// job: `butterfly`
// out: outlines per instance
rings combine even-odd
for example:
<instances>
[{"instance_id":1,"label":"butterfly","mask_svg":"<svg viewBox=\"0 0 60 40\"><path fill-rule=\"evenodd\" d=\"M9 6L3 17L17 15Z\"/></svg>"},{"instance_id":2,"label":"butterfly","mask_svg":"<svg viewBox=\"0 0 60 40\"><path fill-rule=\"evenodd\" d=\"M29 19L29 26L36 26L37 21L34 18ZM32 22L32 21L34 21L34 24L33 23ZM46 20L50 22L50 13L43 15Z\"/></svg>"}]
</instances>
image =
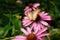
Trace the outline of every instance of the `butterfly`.
<instances>
[{"instance_id":1,"label":"butterfly","mask_svg":"<svg viewBox=\"0 0 60 40\"><path fill-rule=\"evenodd\" d=\"M29 19L30 20L36 20L37 17L39 12L40 12L40 9L36 9L36 10L28 12L27 15L27 16Z\"/></svg>"}]
</instances>

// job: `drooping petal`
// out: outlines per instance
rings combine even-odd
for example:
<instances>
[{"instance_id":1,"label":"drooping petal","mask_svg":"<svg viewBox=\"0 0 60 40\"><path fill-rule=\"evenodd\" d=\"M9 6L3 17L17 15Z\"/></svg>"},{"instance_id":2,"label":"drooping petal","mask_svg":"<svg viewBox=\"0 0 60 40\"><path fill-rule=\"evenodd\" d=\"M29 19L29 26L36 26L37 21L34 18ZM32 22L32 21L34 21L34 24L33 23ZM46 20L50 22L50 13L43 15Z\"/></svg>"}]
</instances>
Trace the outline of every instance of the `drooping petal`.
<instances>
[{"instance_id":1,"label":"drooping petal","mask_svg":"<svg viewBox=\"0 0 60 40\"><path fill-rule=\"evenodd\" d=\"M25 20L27 21L23 22L23 26L27 26L31 24L33 22L29 20Z\"/></svg>"},{"instance_id":2,"label":"drooping petal","mask_svg":"<svg viewBox=\"0 0 60 40\"><path fill-rule=\"evenodd\" d=\"M27 26L31 24L33 22L31 21L26 17L24 17L22 21L23 26Z\"/></svg>"},{"instance_id":3,"label":"drooping petal","mask_svg":"<svg viewBox=\"0 0 60 40\"><path fill-rule=\"evenodd\" d=\"M48 33L44 33L39 36L37 37L41 37L48 36L51 34Z\"/></svg>"},{"instance_id":4,"label":"drooping petal","mask_svg":"<svg viewBox=\"0 0 60 40\"><path fill-rule=\"evenodd\" d=\"M26 35L30 34L27 32L29 31L24 30L26 29L21 28L21 31Z\"/></svg>"},{"instance_id":5,"label":"drooping petal","mask_svg":"<svg viewBox=\"0 0 60 40\"><path fill-rule=\"evenodd\" d=\"M18 35L19 36L17 36L11 40L26 40L26 37Z\"/></svg>"},{"instance_id":6,"label":"drooping petal","mask_svg":"<svg viewBox=\"0 0 60 40\"><path fill-rule=\"evenodd\" d=\"M25 36L21 36L19 35L14 38L27 38Z\"/></svg>"},{"instance_id":7,"label":"drooping petal","mask_svg":"<svg viewBox=\"0 0 60 40\"><path fill-rule=\"evenodd\" d=\"M41 34L40 37L47 36L51 35L48 33L45 34Z\"/></svg>"},{"instance_id":8,"label":"drooping petal","mask_svg":"<svg viewBox=\"0 0 60 40\"><path fill-rule=\"evenodd\" d=\"M35 35L38 30L37 23L35 21L31 26L31 31L33 28L34 31L34 33Z\"/></svg>"},{"instance_id":9,"label":"drooping petal","mask_svg":"<svg viewBox=\"0 0 60 40\"><path fill-rule=\"evenodd\" d=\"M48 23L44 21L39 21L44 25L50 27L50 25Z\"/></svg>"},{"instance_id":10,"label":"drooping petal","mask_svg":"<svg viewBox=\"0 0 60 40\"><path fill-rule=\"evenodd\" d=\"M40 38L40 40L43 40L43 38Z\"/></svg>"},{"instance_id":11,"label":"drooping petal","mask_svg":"<svg viewBox=\"0 0 60 40\"><path fill-rule=\"evenodd\" d=\"M37 40L43 40L43 38L38 37Z\"/></svg>"},{"instance_id":12,"label":"drooping petal","mask_svg":"<svg viewBox=\"0 0 60 40\"><path fill-rule=\"evenodd\" d=\"M36 29L34 29L34 34L38 34L37 33L39 30L38 23L36 28L35 26Z\"/></svg>"},{"instance_id":13,"label":"drooping petal","mask_svg":"<svg viewBox=\"0 0 60 40\"><path fill-rule=\"evenodd\" d=\"M44 27L41 23L38 23L39 30L42 30Z\"/></svg>"},{"instance_id":14,"label":"drooping petal","mask_svg":"<svg viewBox=\"0 0 60 40\"><path fill-rule=\"evenodd\" d=\"M23 38L24 39L17 38L15 38L11 40L27 40Z\"/></svg>"},{"instance_id":15,"label":"drooping petal","mask_svg":"<svg viewBox=\"0 0 60 40\"><path fill-rule=\"evenodd\" d=\"M28 26L27 28L27 32L28 31L30 35L31 31L31 30Z\"/></svg>"},{"instance_id":16,"label":"drooping petal","mask_svg":"<svg viewBox=\"0 0 60 40\"><path fill-rule=\"evenodd\" d=\"M32 30L34 26L34 23L32 23L30 27L31 29Z\"/></svg>"},{"instance_id":17,"label":"drooping petal","mask_svg":"<svg viewBox=\"0 0 60 40\"><path fill-rule=\"evenodd\" d=\"M47 28L43 28L43 30L42 30L36 34L38 35L36 36L40 36L39 35L47 30Z\"/></svg>"},{"instance_id":18,"label":"drooping petal","mask_svg":"<svg viewBox=\"0 0 60 40\"><path fill-rule=\"evenodd\" d=\"M33 24L34 32L36 30L37 24L35 21Z\"/></svg>"}]
</instances>

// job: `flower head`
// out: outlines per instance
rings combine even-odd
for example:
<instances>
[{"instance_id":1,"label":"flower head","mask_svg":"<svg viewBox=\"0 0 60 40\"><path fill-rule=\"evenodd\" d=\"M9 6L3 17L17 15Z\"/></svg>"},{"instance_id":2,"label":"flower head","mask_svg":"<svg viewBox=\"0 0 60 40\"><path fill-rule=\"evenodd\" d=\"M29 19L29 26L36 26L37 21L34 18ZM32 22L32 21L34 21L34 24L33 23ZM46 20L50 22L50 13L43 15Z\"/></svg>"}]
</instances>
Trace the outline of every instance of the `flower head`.
<instances>
[{"instance_id":1,"label":"flower head","mask_svg":"<svg viewBox=\"0 0 60 40\"><path fill-rule=\"evenodd\" d=\"M38 3L31 4L33 3L31 3L27 6L26 7L24 10L24 14L26 15L26 13L32 10L34 10L39 6L41 5Z\"/></svg>"},{"instance_id":2,"label":"flower head","mask_svg":"<svg viewBox=\"0 0 60 40\"><path fill-rule=\"evenodd\" d=\"M28 12L26 16L23 18L22 23L24 27L30 25L31 23L31 28L34 27L34 28L37 27L42 28L44 26L42 25L49 27L51 26L46 22L45 21L45 20L49 21L52 20L51 16L47 15L49 14L43 11L41 12L40 13L38 9L36 9L36 10Z\"/></svg>"},{"instance_id":3,"label":"flower head","mask_svg":"<svg viewBox=\"0 0 60 40\"><path fill-rule=\"evenodd\" d=\"M28 26L26 31L24 28L21 28L21 31L26 35L24 36L19 35L12 39L13 40L43 40L44 35L45 36L48 36L50 34L48 33L43 33L48 29L46 28L41 29L43 30L38 30L38 28L35 29L37 30L32 31Z\"/></svg>"}]
</instances>

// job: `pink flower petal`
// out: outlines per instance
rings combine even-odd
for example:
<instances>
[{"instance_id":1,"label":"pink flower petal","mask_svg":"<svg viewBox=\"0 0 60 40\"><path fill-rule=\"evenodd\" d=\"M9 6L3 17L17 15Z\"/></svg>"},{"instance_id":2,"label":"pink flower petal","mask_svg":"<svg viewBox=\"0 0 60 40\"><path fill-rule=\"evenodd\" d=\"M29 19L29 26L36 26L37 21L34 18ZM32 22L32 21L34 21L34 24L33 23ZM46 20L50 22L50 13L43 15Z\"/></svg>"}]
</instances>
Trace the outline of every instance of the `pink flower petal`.
<instances>
[{"instance_id":1,"label":"pink flower petal","mask_svg":"<svg viewBox=\"0 0 60 40\"><path fill-rule=\"evenodd\" d=\"M11 40L25 40L27 39L22 39L18 38L20 39L15 38Z\"/></svg>"},{"instance_id":2,"label":"pink flower petal","mask_svg":"<svg viewBox=\"0 0 60 40\"><path fill-rule=\"evenodd\" d=\"M49 36L51 34L47 33L46 34L42 34L39 36L37 37L41 38L39 37Z\"/></svg>"},{"instance_id":3,"label":"pink flower petal","mask_svg":"<svg viewBox=\"0 0 60 40\"><path fill-rule=\"evenodd\" d=\"M29 18L25 16L24 15L23 20L27 20Z\"/></svg>"},{"instance_id":4,"label":"pink flower petal","mask_svg":"<svg viewBox=\"0 0 60 40\"><path fill-rule=\"evenodd\" d=\"M48 13L46 13L43 11L44 12L40 12L39 15L40 16L42 20L52 20L51 16L48 16Z\"/></svg>"},{"instance_id":5,"label":"pink flower petal","mask_svg":"<svg viewBox=\"0 0 60 40\"><path fill-rule=\"evenodd\" d=\"M45 12L43 11L44 12L40 12L39 15L41 17L43 17Z\"/></svg>"},{"instance_id":6,"label":"pink flower petal","mask_svg":"<svg viewBox=\"0 0 60 40\"><path fill-rule=\"evenodd\" d=\"M26 35L30 34L27 32L29 31L24 30L26 29L21 28L21 31Z\"/></svg>"},{"instance_id":7,"label":"pink flower petal","mask_svg":"<svg viewBox=\"0 0 60 40\"><path fill-rule=\"evenodd\" d=\"M33 3L33 7L37 8L37 7L41 5L39 3L35 3L34 5Z\"/></svg>"},{"instance_id":8,"label":"pink flower petal","mask_svg":"<svg viewBox=\"0 0 60 40\"><path fill-rule=\"evenodd\" d=\"M43 40L41 37L40 40Z\"/></svg>"},{"instance_id":9,"label":"pink flower petal","mask_svg":"<svg viewBox=\"0 0 60 40\"><path fill-rule=\"evenodd\" d=\"M15 38L13 39L10 40L20 40Z\"/></svg>"},{"instance_id":10,"label":"pink flower petal","mask_svg":"<svg viewBox=\"0 0 60 40\"><path fill-rule=\"evenodd\" d=\"M26 17L24 17L22 21L23 26L27 26L31 24L33 22Z\"/></svg>"},{"instance_id":11,"label":"pink flower petal","mask_svg":"<svg viewBox=\"0 0 60 40\"><path fill-rule=\"evenodd\" d=\"M31 21L28 19L29 18L25 16L22 21L22 22Z\"/></svg>"},{"instance_id":12,"label":"pink flower petal","mask_svg":"<svg viewBox=\"0 0 60 40\"><path fill-rule=\"evenodd\" d=\"M26 37L18 35L19 36L17 36L11 40L26 40Z\"/></svg>"},{"instance_id":13,"label":"pink flower petal","mask_svg":"<svg viewBox=\"0 0 60 40\"><path fill-rule=\"evenodd\" d=\"M39 21L44 25L50 27L50 25L48 23L44 21Z\"/></svg>"},{"instance_id":14,"label":"pink flower petal","mask_svg":"<svg viewBox=\"0 0 60 40\"><path fill-rule=\"evenodd\" d=\"M27 21L23 22L23 26L27 26L31 24L33 22L29 20L25 20Z\"/></svg>"},{"instance_id":15,"label":"pink flower petal","mask_svg":"<svg viewBox=\"0 0 60 40\"><path fill-rule=\"evenodd\" d=\"M38 35L36 36L40 36L39 35L47 30L47 28L43 28L43 30L42 30L36 34Z\"/></svg>"},{"instance_id":16,"label":"pink flower petal","mask_svg":"<svg viewBox=\"0 0 60 40\"><path fill-rule=\"evenodd\" d=\"M28 26L27 28L27 32L28 31L30 35L31 31L31 30Z\"/></svg>"},{"instance_id":17,"label":"pink flower petal","mask_svg":"<svg viewBox=\"0 0 60 40\"><path fill-rule=\"evenodd\" d=\"M36 27L35 31L34 29L34 34L37 34L38 30L39 32L39 27ZM38 26L38 25L37 24L37 26Z\"/></svg>"},{"instance_id":18,"label":"pink flower petal","mask_svg":"<svg viewBox=\"0 0 60 40\"><path fill-rule=\"evenodd\" d=\"M43 30L41 29L45 27L40 23L38 23L39 30Z\"/></svg>"},{"instance_id":19,"label":"pink flower petal","mask_svg":"<svg viewBox=\"0 0 60 40\"><path fill-rule=\"evenodd\" d=\"M24 12L25 15L28 15L25 13L27 13L33 9L30 8L25 11Z\"/></svg>"},{"instance_id":20,"label":"pink flower petal","mask_svg":"<svg viewBox=\"0 0 60 40\"><path fill-rule=\"evenodd\" d=\"M34 32L32 33L36 34L38 30L37 23L35 21L31 26L31 30L34 29Z\"/></svg>"},{"instance_id":21,"label":"pink flower petal","mask_svg":"<svg viewBox=\"0 0 60 40\"><path fill-rule=\"evenodd\" d=\"M25 12L28 8L29 10L29 6L28 6L24 9Z\"/></svg>"},{"instance_id":22,"label":"pink flower petal","mask_svg":"<svg viewBox=\"0 0 60 40\"><path fill-rule=\"evenodd\" d=\"M39 38L36 40L43 40L43 38Z\"/></svg>"},{"instance_id":23,"label":"pink flower petal","mask_svg":"<svg viewBox=\"0 0 60 40\"><path fill-rule=\"evenodd\" d=\"M36 8L32 7L33 10L36 10Z\"/></svg>"},{"instance_id":24,"label":"pink flower petal","mask_svg":"<svg viewBox=\"0 0 60 40\"><path fill-rule=\"evenodd\" d=\"M21 21L24 23L29 22L31 20L25 19Z\"/></svg>"},{"instance_id":25,"label":"pink flower petal","mask_svg":"<svg viewBox=\"0 0 60 40\"><path fill-rule=\"evenodd\" d=\"M45 16L41 18L44 20L52 20L51 16Z\"/></svg>"},{"instance_id":26,"label":"pink flower petal","mask_svg":"<svg viewBox=\"0 0 60 40\"><path fill-rule=\"evenodd\" d=\"M35 31L37 27L37 23L35 22L33 23L34 31Z\"/></svg>"},{"instance_id":27,"label":"pink flower petal","mask_svg":"<svg viewBox=\"0 0 60 40\"><path fill-rule=\"evenodd\" d=\"M47 13L43 14L46 16L49 14Z\"/></svg>"},{"instance_id":28,"label":"pink flower petal","mask_svg":"<svg viewBox=\"0 0 60 40\"><path fill-rule=\"evenodd\" d=\"M33 24L30 26L31 30L35 27L34 26Z\"/></svg>"},{"instance_id":29,"label":"pink flower petal","mask_svg":"<svg viewBox=\"0 0 60 40\"><path fill-rule=\"evenodd\" d=\"M18 35L19 36L14 37L17 38L26 38L26 37Z\"/></svg>"}]
</instances>

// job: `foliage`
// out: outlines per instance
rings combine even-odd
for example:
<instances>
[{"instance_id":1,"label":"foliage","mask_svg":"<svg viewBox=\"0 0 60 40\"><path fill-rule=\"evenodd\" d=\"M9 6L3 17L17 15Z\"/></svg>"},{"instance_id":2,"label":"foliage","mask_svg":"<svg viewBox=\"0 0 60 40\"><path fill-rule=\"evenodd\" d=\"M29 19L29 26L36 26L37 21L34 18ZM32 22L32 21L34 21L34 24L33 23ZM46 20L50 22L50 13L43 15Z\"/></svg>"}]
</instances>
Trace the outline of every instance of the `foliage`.
<instances>
[{"instance_id":1,"label":"foliage","mask_svg":"<svg viewBox=\"0 0 60 40\"><path fill-rule=\"evenodd\" d=\"M21 20L22 18L20 18L20 15L22 17L24 14L23 13L25 12L23 11L25 7L31 0L22 0L22 3L16 3L17 0L0 0L0 40L9 40L11 37L14 37L16 35L22 34L22 32L20 31L20 27L22 27L22 23L21 23ZM60 0L32 0L33 2L39 2L41 5L39 6L39 8L46 11L49 12L49 15L51 15L53 20L52 21L49 21L49 23L51 25L51 28L50 27L48 31L49 31L49 32L52 35L48 37L48 36L46 40L60 40ZM19 16L17 17L17 16ZM18 18L19 17L19 18Z\"/></svg>"}]
</instances>

